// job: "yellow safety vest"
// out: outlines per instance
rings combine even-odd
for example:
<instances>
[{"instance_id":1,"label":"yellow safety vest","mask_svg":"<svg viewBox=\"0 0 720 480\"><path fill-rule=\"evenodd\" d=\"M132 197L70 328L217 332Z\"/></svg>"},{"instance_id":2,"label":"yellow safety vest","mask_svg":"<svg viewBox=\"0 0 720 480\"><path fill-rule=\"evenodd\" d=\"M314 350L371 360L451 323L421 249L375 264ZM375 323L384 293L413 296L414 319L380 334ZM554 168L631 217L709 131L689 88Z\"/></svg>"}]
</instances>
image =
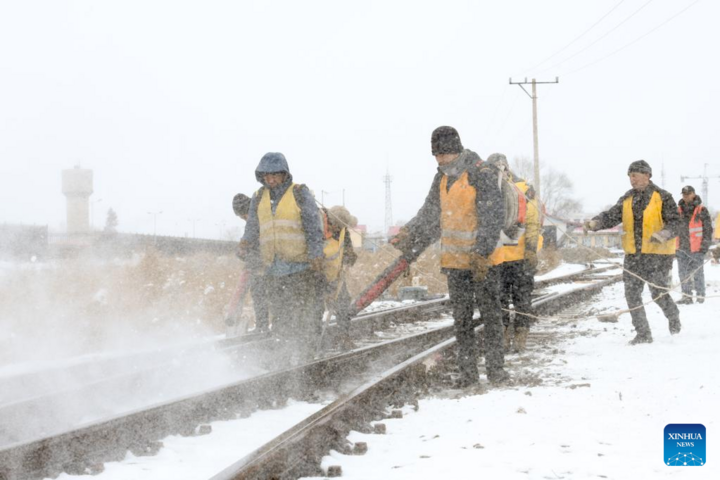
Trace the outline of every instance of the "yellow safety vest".
<instances>
[{"instance_id":1,"label":"yellow safety vest","mask_svg":"<svg viewBox=\"0 0 720 480\"><path fill-rule=\"evenodd\" d=\"M344 242L346 230L343 227L337 240L332 237L326 240L323 252L325 261L324 264L324 270L325 276L328 282L333 282L338 279L341 270L344 251Z\"/></svg>"},{"instance_id":2,"label":"yellow safety vest","mask_svg":"<svg viewBox=\"0 0 720 480\"><path fill-rule=\"evenodd\" d=\"M542 216L540 210L540 205L537 198L527 202L525 218L525 232L519 237L517 245L505 245L500 248L502 252L502 262L509 262L521 260L525 258L525 246L528 230L532 230L536 232L542 227ZM523 194L527 192L528 186L524 180L515 184L522 192ZM538 234L537 247L538 252L542 246L543 236Z\"/></svg>"},{"instance_id":3,"label":"yellow safety vest","mask_svg":"<svg viewBox=\"0 0 720 480\"><path fill-rule=\"evenodd\" d=\"M464 172L453 184L448 192L447 186L448 180L447 175L443 176L440 186L441 216L441 267L446 268L467 270L471 268L470 257L476 242L478 223L476 211L476 189L469 184L468 177L468 172ZM492 265L496 265L502 262L502 252L498 247L490 257Z\"/></svg>"},{"instance_id":4,"label":"yellow safety vest","mask_svg":"<svg viewBox=\"0 0 720 480\"><path fill-rule=\"evenodd\" d=\"M650 237L664 228L664 223L662 219L662 200L659 193L655 191L643 213L642 236L641 253L652 254L673 255L676 250L674 238L663 243L654 243L650 241ZM630 196L624 200L622 215L624 232L622 242L624 251L629 254L636 254L634 231L634 218L632 206L633 197Z\"/></svg>"},{"instance_id":5,"label":"yellow safety vest","mask_svg":"<svg viewBox=\"0 0 720 480\"><path fill-rule=\"evenodd\" d=\"M280 260L290 262L307 262L308 260L306 240L302 224L300 209L295 199L294 184L290 184L277 205L274 215L272 212L269 188L264 188L258 207L258 213L260 236L260 246L263 262L266 266L271 265L276 257Z\"/></svg>"}]
</instances>

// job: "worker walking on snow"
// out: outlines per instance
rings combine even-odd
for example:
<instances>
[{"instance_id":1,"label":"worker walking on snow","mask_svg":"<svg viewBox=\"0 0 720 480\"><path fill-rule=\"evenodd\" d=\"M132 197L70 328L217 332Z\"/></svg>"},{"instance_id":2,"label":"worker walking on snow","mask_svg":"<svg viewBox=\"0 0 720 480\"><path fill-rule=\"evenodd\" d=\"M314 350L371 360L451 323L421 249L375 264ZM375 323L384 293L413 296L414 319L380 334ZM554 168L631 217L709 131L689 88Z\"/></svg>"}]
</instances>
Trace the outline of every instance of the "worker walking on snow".
<instances>
[{"instance_id":1,"label":"worker walking on snow","mask_svg":"<svg viewBox=\"0 0 720 480\"><path fill-rule=\"evenodd\" d=\"M537 253L540 242L540 233L542 221L541 207L535 196L534 189L523 180L516 177L511 172L505 155L496 153L489 156L487 162L496 166L503 172L503 181L511 183L522 198L517 226L518 230L517 238L505 242L501 248L502 263L497 267L501 274L501 297L505 353L509 352L511 345L517 353L525 351L531 321L532 307L532 294L534 287L534 277L538 262ZM513 305L515 315L511 325L510 303Z\"/></svg>"},{"instance_id":2,"label":"worker walking on snow","mask_svg":"<svg viewBox=\"0 0 720 480\"><path fill-rule=\"evenodd\" d=\"M391 243L404 253L415 251L420 252L439 239L441 243L441 268L447 279L456 332L459 375L458 387L465 387L479 383L478 358L478 343L473 326L474 306L478 304L484 322L486 371L488 380L493 383L505 382L509 377L504 368L504 355L502 341L502 323L500 301L500 273L497 267L498 259L494 255L504 220L504 207L495 169L484 164L476 153L463 148L458 132L453 127L443 126L434 130L431 137L431 151L438 164L438 169L424 204L414 218L403 227Z\"/></svg>"},{"instance_id":3,"label":"worker walking on snow","mask_svg":"<svg viewBox=\"0 0 720 480\"><path fill-rule=\"evenodd\" d=\"M273 318L273 332L281 342L282 352L294 364L313 357L321 320L317 314L317 306L324 277L324 264L323 257L324 237L320 214L314 198L307 186L294 183L284 154L271 152L263 156L255 172L257 180L263 185L252 197L246 229L239 246L239 256L250 261L254 258L259 259L271 294L270 310Z\"/></svg>"},{"instance_id":4,"label":"worker walking on snow","mask_svg":"<svg viewBox=\"0 0 720 480\"><path fill-rule=\"evenodd\" d=\"M677 206L670 193L657 187L651 180L652 170L649 164L643 159L630 163L628 174L632 189L625 193L612 208L600 214L584 224L584 231L595 231L613 227L622 222L624 231L622 243L625 252L623 277L626 298L636 335L629 344L652 343L653 339L642 300L642 291L647 282L652 296L668 320L670 333L674 335L680 333L681 327L678 308L668 292L668 278L676 248L674 239L677 235L680 227L680 220L677 210Z\"/></svg>"},{"instance_id":5,"label":"worker walking on snow","mask_svg":"<svg viewBox=\"0 0 720 480\"><path fill-rule=\"evenodd\" d=\"M693 304L693 287L697 296L697 303L703 303L705 295L704 260L710 246L713 232L712 220L707 209L703 206L701 197L695 194L694 187L689 185L682 188L682 198L677 205L681 220L677 244L677 253L678 267L683 297L677 304Z\"/></svg>"}]
</instances>

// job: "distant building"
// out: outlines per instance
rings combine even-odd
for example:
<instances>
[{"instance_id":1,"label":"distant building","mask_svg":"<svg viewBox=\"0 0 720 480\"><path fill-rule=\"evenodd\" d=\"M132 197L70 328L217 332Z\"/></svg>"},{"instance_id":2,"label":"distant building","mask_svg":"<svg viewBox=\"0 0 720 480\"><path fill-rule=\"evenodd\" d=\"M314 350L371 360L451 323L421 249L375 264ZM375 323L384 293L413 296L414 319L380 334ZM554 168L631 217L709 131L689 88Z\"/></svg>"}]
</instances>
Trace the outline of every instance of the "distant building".
<instances>
[{"instance_id":1,"label":"distant building","mask_svg":"<svg viewBox=\"0 0 720 480\"><path fill-rule=\"evenodd\" d=\"M354 248L362 248L363 244L363 239L366 234L367 230L367 225L358 225L353 228L348 230L350 234L351 241Z\"/></svg>"},{"instance_id":2,"label":"distant building","mask_svg":"<svg viewBox=\"0 0 720 480\"><path fill-rule=\"evenodd\" d=\"M62 171L62 192L66 197L67 231L68 234L86 234L90 233L89 209L89 198L93 191L93 174L92 170L79 168L81 167L76 166L72 169L67 169Z\"/></svg>"},{"instance_id":3,"label":"distant building","mask_svg":"<svg viewBox=\"0 0 720 480\"><path fill-rule=\"evenodd\" d=\"M623 230L620 224L617 226L612 228L594 232L590 232L584 233L582 227L575 227L571 233L574 235L578 242L587 247L596 247L609 249L622 248L622 242Z\"/></svg>"}]
</instances>

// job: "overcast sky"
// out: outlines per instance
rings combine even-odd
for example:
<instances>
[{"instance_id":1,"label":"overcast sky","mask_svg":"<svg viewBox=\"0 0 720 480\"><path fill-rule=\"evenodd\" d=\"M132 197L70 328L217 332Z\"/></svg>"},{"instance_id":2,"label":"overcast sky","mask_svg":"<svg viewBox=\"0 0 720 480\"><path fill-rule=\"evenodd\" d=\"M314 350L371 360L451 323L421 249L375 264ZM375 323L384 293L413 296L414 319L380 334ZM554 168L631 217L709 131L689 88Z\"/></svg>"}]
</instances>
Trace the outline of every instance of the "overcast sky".
<instances>
[{"instance_id":1,"label":"overcast sky","mask_svg":"<svg viewBox=\"0 0 720 480\"><path fill-rule=\"evenodd\" d=\"M65 217L65 200L61 193L61 170L77 164L95 171L94 224L102 227L109 206L118 212L120 231L153 233L153 212L157 212L157 234L191 235L194 221L197 236L218 237L230 227L243 225L232 213L231 196L259 188L253 172L264 152L284 152L296 181L307 184L327 205L341 204L343 188L348 209L372 229L381 228L385 217L384 172L392 174L393 219L409 220L421 205L436 169L429 145L430 132L439 125L455 125L465 145L485 158L492 152L532 158L531 99L517 86L508 84L508 78L560 79L560 84L539 86L540 162L567 173L589 214L613 202L629 187L626 172L629 162L644 157L652 166L659 185L664 162L666 188L679 199L680 175L701 175L706 162L710 175L720 175L720 67L718 61L720 2L687 0L528 1L275 1L3 1L0 9L0 222L48 225L61 230ZM710 206L720 209L720 179L710 179ZM700 190L701 179L685 181Z\"/></svg>"}]
</instances>

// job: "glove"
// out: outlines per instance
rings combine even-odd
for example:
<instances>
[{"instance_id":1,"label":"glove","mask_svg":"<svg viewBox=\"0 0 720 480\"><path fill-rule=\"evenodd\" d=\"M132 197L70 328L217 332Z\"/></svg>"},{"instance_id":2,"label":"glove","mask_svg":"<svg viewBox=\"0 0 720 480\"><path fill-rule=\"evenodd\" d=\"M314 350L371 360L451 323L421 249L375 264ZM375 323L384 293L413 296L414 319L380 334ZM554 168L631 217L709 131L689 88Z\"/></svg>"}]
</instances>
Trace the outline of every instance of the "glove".
<instances>
[{"instance_id":1,"label":"glove","mask_svg":"<svg viewBox=\"0 0 720 480\"><path fill-rule=\"evenodd\" d=\"M247 258L249 251L249 244L246 240L241 240L238 245L236 249L235 255L241 260L245 260Z\"/></svg>"},{"instance_id":2,"label":"glove","mask_svg":"<svg viewBox=\"0 0 720 480\"><path fill-rule=\"evenodd\" d=\"M398 233L389 239L389 243L396 248L402 251L404 250L403 248L408 244L409 240L409 233L405 228L398 230Z\"/></svg>"},{"instance_id":3,"label":"glove","mask_svg":"<svg viewBox=\"0 0 720 480\"><path fill-rule=\"evenodd\" d=\"M528 269L534 272L537 268L538 262L538 258L535 249L526 249L525 254L525 258Z\"/></svg>"},{"instance_id":4,"label":"glove","mask_svg":"<svg viewBox=\"0 0 720 480\"><path fill-rule=\"evenodd\" d=\"M664 229L663 229L651 235L650 240L651 243L663 243L667 241L671 238L671 234L668 230Z\"/></svg>"},{"instance_id":5,"label":"glove","mask_svg":"<svg viewBox=\"0 0 720 480\"><path fill-rule=\"evenodd\" d=\"M475 253L471 255L470 262L474 281L481 282L485 280L490 269L492 265L490 260L488 257L484 256Z\"/></svg>"},{"instance_id":6,"label":"glove","mask_svg":"<svg viewBox=\"0 0 720 480\"><path fill-rule=\"evenodd\" d=\"M317 273L323 273L324 269L324 261L323 257L318 257L309 260L310 268L312 270Z\"/></svg>"},{"instance_id":7,"label":"glove","mask_svg":"<svg viewBox=\"0 0 720 480\"><path fill-rule=\"evenodd\" d=\"M596 220L590 220L583 223L583 231L585 235L589 231L596 231L598 225L598 221Z\"/></svg>"}]
</instances>

